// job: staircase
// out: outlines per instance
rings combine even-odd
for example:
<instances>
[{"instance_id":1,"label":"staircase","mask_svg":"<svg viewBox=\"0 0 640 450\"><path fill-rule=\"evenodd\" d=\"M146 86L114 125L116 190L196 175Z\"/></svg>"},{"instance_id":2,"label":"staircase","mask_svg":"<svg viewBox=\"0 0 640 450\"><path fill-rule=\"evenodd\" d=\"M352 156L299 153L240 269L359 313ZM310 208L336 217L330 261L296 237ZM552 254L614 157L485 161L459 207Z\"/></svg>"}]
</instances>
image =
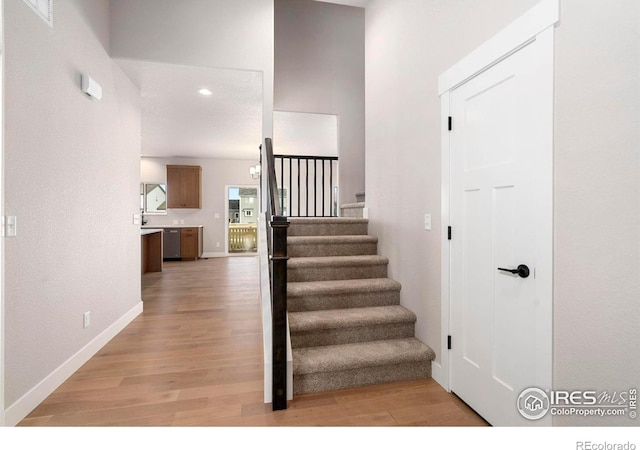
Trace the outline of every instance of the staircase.
<instances>
[{"instance_id":1,"label":"staircase","mask_svg":"<svg viewBox=\"0 0 640 450\"><path fill-rule=\"evenodd\" d=\"M349 210L349 216L337 218L290 218L287 246L290 259L288 265L288 305L293 355L294 394L336 390L351 387L431 377L431 362L435 357L434 351L415 338L415 314L400 305L400 284L387 277L388 258L377 255L377 238L368 235L368 220L362 218L363 202L343 206L342 211Z\"/></svg>"},{"instance_id":2,"label":"staircase","mask_svg":"<svg viewBox=\"0 0 640 450\"><path fill-rule=\"evenodd\" d=\"M363 218L363 212L365 205L365 193L356 194L356 203L343 204L341 207L341 217L348 217Z\"/></svg>"}]
</instances>

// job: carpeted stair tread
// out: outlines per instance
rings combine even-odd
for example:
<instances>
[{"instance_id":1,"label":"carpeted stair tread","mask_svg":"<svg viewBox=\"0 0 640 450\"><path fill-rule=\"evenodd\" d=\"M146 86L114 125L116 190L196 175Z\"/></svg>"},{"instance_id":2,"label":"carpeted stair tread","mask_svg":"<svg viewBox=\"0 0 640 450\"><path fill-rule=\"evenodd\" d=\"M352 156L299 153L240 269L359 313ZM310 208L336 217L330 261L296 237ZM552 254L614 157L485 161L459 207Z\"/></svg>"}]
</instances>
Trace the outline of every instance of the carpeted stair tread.
<instances>
[{"instance_id":1,"label":"carpeted stair tread","mask_svg":"<svg viewBox=\"0 0 640 450\"><path fill-rule=\"evenodd\" d=\"M289 269L311 268L322 267L344 267L355 266L378 265L384 265L388 264L388 258L376 255L359 255L355 256L339 256L317 257L298 257L290 258L288 265Z\"/></svg>"},{"instance_id":2,"label":"carpeted stair tread","mask_svg":"<svg viewBox=\"0 0 640 450\"><path fill-rule=\"evenodd\" d=\"M435 357L435 352L416 338L405 338L337 345L318 347L299 348L293 350L293 375L350 370L367 367L395 365L407 363L432 361Z\"/></svg>"},{"instance_id":3,"label":"carpeted stair tread","mask_svg":"<svg viewBox=\"0 0 640 450\"><path fill-rule=\"evenodd\" d=\"M289 218L290 224L288 232L288 236L325 236L348 235L368 235L368 220L360 217L320 217L316 218Z\"/></svg>"},{"instance_id":4,"label":"carpeted stair tread","mask_svg":"<svg viewBox=\"0 0 640 450\"><path fill-rule=\"evenodd\" d=\"M288 253L290 257L309 257L371 255L376 255L378 239L375 237L367 235L327 235L323 236L294 236L288 237L287 242Z\"/></svg>"},{"instance_id":5,"label":"carpeted stair tread","mask_svg":"<svg viewBox=\"0 0 640 450\"><path fill-rule=\"evenodd\" d=\"M289 298L296 297L301 297L309 295L337 295L353 293L367 293L383 291L401 291L401 283L389 278L374 278L372 279L362 279L340 280L301 282L289 282L287 288L287 294Z\"/></svg>"},{"instance_id":6,"label":"carpeted stair tread","mask_svg":"<svg viewBox=\"0 0 640 450\"><path fill-rule=\"evenodd\" d=\"M372 243L376 243L379 241L376 237L368 235L353 235L333 236L329 235L327 236L289 236L287 239L287 245L318 245L341 244L345 245L349 244Z\"/></svg>"},{"instance_id":7,"label":"carpeted stair tread","mask_svg":"<svg viewBox=\"0 0 640 450\"><path fill-rule=\"evenodd\" d=\"M358 202L356 203L352 203L344 204L340 207L343 209L355 209L364 208L366 204L363 202Z\"/></svg>"},{"instance_id":8,"label":"carpeted stair tread","mask_svg":"<svg viewBox=\"0 0 640 450\"><path fill-rule=\"evenodd\" d=\"M359 255L357 256L331 256L309 257L291 257L288 262L287 274L289 282L302 282L376 278L387 278L388 258L375 255Z\"/></svg>"},{"instance_id":9,"label":"carpeted stair tread","mask_svg":"<svg viewBox=\"0 0 640 450\"><path fill-rule=\"evenodd\" d=\"M401 283L388 278L374 278L364 279L354 278L354 279L320 281L288 282L288 308L290 312L327 310L336 309L396 305L400 304Z\"/></svg>"},{"instance_id":10,"label":"carpeted stair tread","mask_svg":"<svg viewBox=\"0 0 640 450\"><path fill-rule=\"evenodd\" d=\"M379 325L406 323L415 323L416 319L416 315L407 309L399 305L393 305L389 306L382 306L333 310L289 312L289 322L292 335L293 333L315 330L332 330L340 328L359 327L365 327Z\"/></svg>"},{"instance_id":11,"label":"carpeted stair tread","mask_svg":"<svg viewBox=\"0 0 640 450\"><path fill-rule=\"evenodd\" d=\"M290 217L289 221L291 225L301 225L324 224L368 224L368 219L359 218L343 217Z\"/></svg>"}]
</instances>

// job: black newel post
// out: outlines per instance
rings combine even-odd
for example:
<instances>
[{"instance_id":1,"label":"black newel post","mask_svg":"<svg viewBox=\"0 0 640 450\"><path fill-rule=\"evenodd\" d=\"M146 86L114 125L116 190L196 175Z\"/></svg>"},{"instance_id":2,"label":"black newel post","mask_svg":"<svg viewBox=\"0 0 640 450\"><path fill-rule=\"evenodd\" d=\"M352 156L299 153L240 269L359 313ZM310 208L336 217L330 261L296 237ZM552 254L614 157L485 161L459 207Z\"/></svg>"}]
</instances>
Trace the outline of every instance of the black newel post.
<instances>
[{"instance_id":1,"label":"black newel post","mask_svg":"<svg viewBox=\"0 0 640 450\"><path fill-rule=\"evenodd\" d=\"M287 409L287 337L286 333L287 313L287 232L289 225L287 217L279 216L274 216L271 221L272 235L271 277L272 301L272 320L273 358L272 362L273 370L273 378L272 407L273 411Z\"/></svg>"}]
</instances>

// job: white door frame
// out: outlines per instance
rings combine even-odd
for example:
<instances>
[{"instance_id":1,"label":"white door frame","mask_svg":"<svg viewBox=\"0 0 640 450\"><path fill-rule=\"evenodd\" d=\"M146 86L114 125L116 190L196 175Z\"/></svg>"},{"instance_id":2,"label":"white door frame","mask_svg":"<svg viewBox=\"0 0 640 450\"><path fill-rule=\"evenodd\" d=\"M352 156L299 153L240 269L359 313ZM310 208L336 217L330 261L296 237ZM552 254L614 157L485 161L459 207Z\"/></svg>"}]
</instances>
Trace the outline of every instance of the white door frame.
<instances>
[{"instance_id":1,"label":"white door frame","mask_svg":"<svg viewBox=\"0 0 640 450\"><path fill-rule=\"evenodd\" d=\"M233 184L229 185L225 185L225 242L224 244L225 256L233 256L229 251L228 243L229 235L229 208L228 210L229 202L229 188L242 188L257 189L257 195L258 205L257 209L261 215L262 213L260 207L261 192L260 185L250 185ZM261 216L256 219L261 219ZM259 247L258 250L259 253Z\"/></svg>"},{"instance_id":2,"label":"white door frame","mask_svg":"<svg viewBox=\"0 0 640 450\"><path fill-rule=\"evenodd\" d=\"M449 135L450 92L457 87L503 60L524 46L535 40L539 41L551 55L547 72L549 76L544 82L551 99L553 95L553 63L554 27L560 17L560 0L544 0L532 9L442 74L439 78L439 89L438 93L441 98L441 115L442 119L441 132L442 220L441 241L442 245L441 260L442 273L441 280L441 360L439 366L434 367L434 379L448 391L450 391L450 363L448 345L448 337L450 333L450 279L451 257L448 229L450 222L450 145ZM548 120L548 136L545 136L546 148L541 149L542 159L541 163L547 169L548 179L539 180L544 187L544 196L548 204L548 215L538 218L540 227L545 230L539 241L543 244L537 250L537 257L548 269L547 273L537 273L538 297L552 299L542 307L536 320L541 340L536 356L536 367L540 369L536 374L536 383L542 387L552 387L553 325L552 317L553 287L553 262L552 258L553 240L553 102L549 101Z\"/></svg>"}]
</instances>

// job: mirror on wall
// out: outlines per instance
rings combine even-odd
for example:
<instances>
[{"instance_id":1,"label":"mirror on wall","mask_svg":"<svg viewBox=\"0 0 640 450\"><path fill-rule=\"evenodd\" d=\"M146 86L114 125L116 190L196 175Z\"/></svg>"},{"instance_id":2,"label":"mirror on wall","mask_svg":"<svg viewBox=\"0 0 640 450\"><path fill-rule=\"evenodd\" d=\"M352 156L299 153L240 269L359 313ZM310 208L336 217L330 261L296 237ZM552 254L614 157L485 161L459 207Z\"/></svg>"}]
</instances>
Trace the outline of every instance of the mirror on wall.
<instances>
[{"instance_id":1,"label":"mirror on wall","mask_svg":"<svg viewBox=\"0 0 640 450\"><path fill-rule=\"evenodd\" d=\"M166 184L160 183L141 183L141 209L144 214L167 214L167 205Z\"/></svg>"}]
</instances>

